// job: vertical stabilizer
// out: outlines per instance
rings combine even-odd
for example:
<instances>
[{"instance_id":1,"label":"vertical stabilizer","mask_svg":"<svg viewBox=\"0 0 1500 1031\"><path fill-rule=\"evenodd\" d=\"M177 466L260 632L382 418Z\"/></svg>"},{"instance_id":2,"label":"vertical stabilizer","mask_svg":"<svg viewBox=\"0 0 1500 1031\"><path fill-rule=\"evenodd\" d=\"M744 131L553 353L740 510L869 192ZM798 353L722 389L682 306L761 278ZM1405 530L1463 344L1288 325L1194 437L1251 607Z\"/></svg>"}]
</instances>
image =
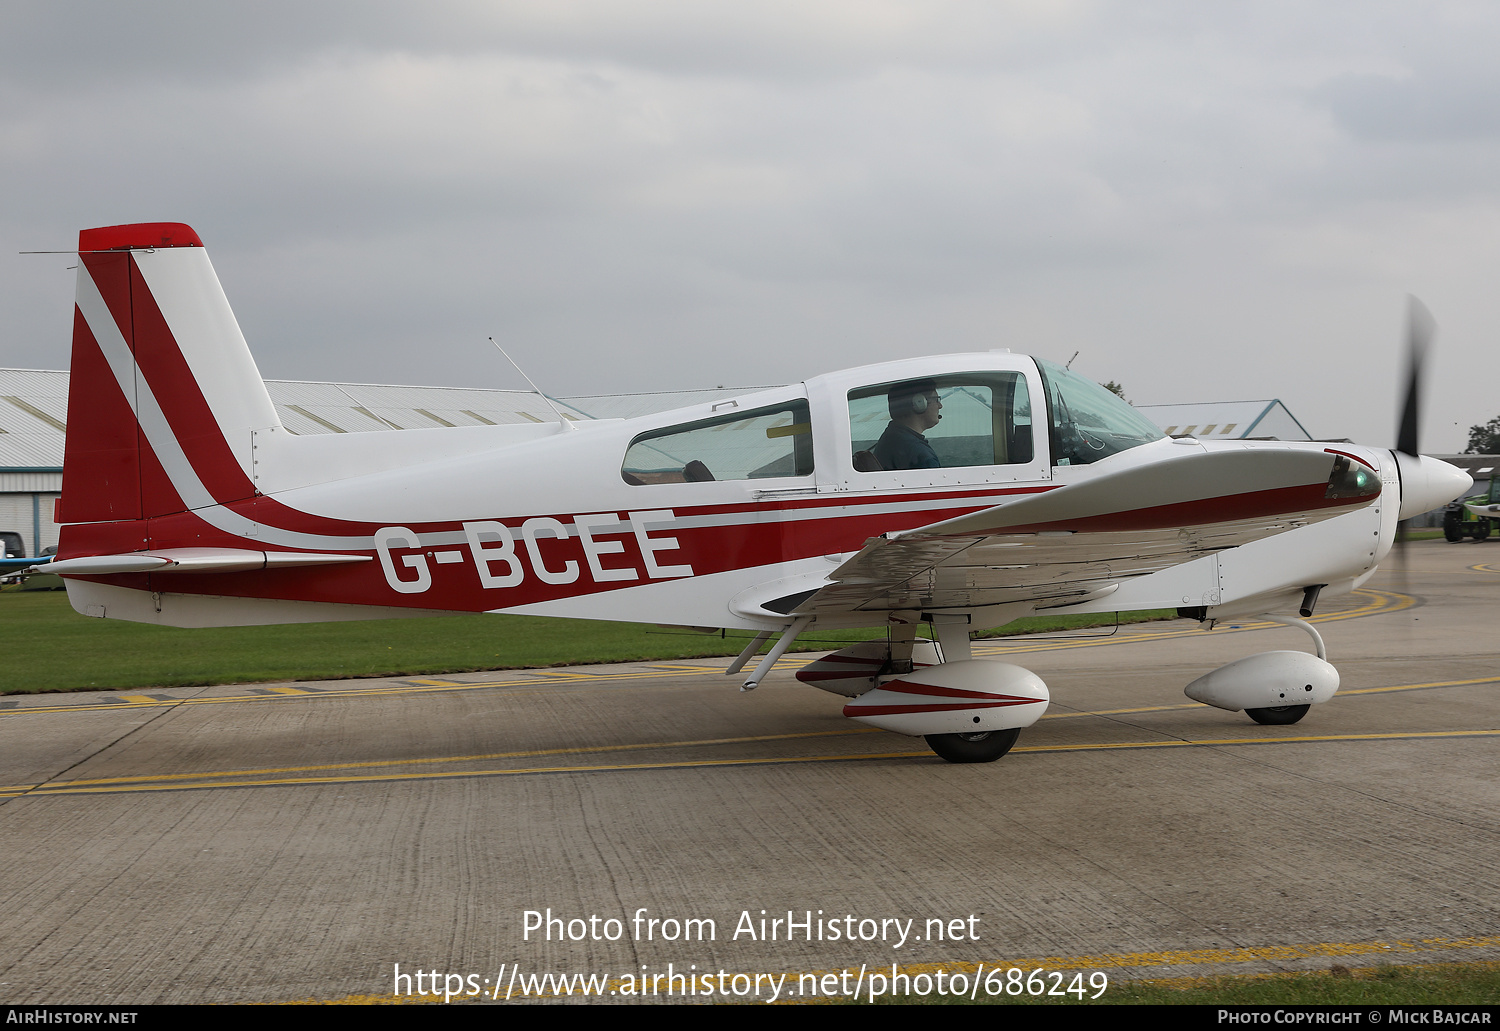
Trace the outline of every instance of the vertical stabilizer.
<instances>
[{"instance_id":1,"label":"vertical stabilizer","mask_svg":"<svg viewBox=\"0 0 1500 1031\"><path fill-rule=\"evenodd\" d=\"M252 497L252 431L280 425L267 391L198 236L185 224L154 223L90 229L81 232L61 517L66 523L133 520Z\"/></svg>"}]
</instances>

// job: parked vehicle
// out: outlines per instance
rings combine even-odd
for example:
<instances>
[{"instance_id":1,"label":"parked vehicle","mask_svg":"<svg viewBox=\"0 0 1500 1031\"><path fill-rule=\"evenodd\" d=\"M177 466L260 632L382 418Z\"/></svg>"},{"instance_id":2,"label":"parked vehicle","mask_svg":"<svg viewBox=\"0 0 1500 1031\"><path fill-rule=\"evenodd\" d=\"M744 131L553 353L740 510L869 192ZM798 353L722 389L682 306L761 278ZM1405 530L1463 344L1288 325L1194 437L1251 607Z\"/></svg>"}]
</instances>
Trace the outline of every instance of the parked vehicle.
<instances>
[{"instance_id":1,"label":"parked vehicle","mask_svg":"<svg viewBox=\"0 0 1500 1031\"><path fill-rule=\"evenodd\" d=\"M1452 543L1457 543L1470 536L1476 541L1483 541L1500 527L1500 491L1500 478L1492 478L1486 492L1453 501L1445 507L1443 525L1445 539Z\"/></svg>"},{"instance_id":2,"label":"parked vehicle","mask_svg":"<svg viewBox=\"0 0 1500 1031\"><path fill-rule=\"evenodd\" d=\"M19 559L25 557L24 541L20 533L12 531L0 531L0 559ZM0 574L0 584L16 582L18 578Z\"/></svg>"}]
</instances>

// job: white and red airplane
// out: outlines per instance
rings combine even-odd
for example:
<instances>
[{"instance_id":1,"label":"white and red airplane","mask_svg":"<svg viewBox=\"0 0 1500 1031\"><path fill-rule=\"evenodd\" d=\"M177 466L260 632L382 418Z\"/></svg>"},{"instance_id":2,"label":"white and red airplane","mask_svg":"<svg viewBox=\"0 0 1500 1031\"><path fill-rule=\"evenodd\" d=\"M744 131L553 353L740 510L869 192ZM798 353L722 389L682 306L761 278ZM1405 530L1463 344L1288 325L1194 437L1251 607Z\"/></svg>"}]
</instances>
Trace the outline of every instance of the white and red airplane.
<instances>
[{"instance_id":1,"label":"white and red airplane","mask_svg":"<svg viewBox=\"0 0 1500 1031\"><path fill-rule=\"evenodd\" d=\"M1320 444L1169 439L1115 395L1057 365L1006 351L925 357L843 371L756 393L628 420L441 428L408 432L297 436L283 428L198 236L186 225L163 223L96 228L81 233L59 552L47 570L65 577L71 605L88 615L189 627L419 616L451 611L520 613L752 630L757 635L728 671L737 674L775 637L744 684L752 688L807 628L888 627L887 639L848 648L801 670L800 679L848 697L847 716L925 740L944 758L965 763L999 759L1049 703L1042 679L1016 665L970 659L970 634L1040 610L1101 611L1172 608L1204 620L1260 614L1306 628L1320 653L1268 652L1231 663L1187 686L1190 697L1270 723L1292 723L1339 686L1315 629L1288 613L1363 584L1392 545L1399 520L1446 503L1470 485L1467 474L1417 452L1403 429L1404 451ZM936 644L916 638L922 623L933 627Z\"/></svg>"}]
</instances>

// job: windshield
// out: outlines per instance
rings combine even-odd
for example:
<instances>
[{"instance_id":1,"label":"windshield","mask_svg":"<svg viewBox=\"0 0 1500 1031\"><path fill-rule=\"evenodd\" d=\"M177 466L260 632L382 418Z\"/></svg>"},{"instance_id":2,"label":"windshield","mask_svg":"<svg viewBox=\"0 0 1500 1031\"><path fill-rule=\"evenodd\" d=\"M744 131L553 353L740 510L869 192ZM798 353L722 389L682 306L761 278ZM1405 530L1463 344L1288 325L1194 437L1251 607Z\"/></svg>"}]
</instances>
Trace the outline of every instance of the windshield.
<instances>
[{"instance_id":1,"label":"windshield","mask_svg":"<svg viewBox=\"0 0 1500 1031\"><path fill-rule=\"evenodd\" d=\"M1090 380L1048 361L1036 359L1045 387L1050 419L1050 430L1054 464L1059 466L1089 464L1125 450L1163 438L1163 432L1121 398Z\"/></svg>"}]
</instances>

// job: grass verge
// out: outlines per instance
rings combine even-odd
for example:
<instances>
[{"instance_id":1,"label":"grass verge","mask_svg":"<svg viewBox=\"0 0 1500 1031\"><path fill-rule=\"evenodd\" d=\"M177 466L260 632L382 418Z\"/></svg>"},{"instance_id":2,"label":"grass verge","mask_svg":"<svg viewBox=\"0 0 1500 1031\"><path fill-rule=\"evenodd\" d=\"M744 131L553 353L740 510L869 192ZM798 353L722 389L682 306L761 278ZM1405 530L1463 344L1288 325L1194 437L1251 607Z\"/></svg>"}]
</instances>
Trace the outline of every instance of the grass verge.
<instances>
[{"instance_id":1,"label":"grass verge","mask_svg":"<svg viewBox=\"0 0 1500 1031\"><path fill-rule=\"evenodd\" d=\"M737 654L750 636L739 631L725 636L646 625L503 615L460 615L436 618L198 629L180 629L82 617L70 608L63 592L0 590L0 620L10 643L11 659L0 672L0 694L428 674L660 659L706 658ZM1041 632L1114 624L1114 614L1033 617L1004 627L1004 634ZM824 650L884 635L882 630L813 632L799 640L796 651ZM1121 623L1173 617L1173 611L1121 615Z\"/></svg>"}]
</instances>

